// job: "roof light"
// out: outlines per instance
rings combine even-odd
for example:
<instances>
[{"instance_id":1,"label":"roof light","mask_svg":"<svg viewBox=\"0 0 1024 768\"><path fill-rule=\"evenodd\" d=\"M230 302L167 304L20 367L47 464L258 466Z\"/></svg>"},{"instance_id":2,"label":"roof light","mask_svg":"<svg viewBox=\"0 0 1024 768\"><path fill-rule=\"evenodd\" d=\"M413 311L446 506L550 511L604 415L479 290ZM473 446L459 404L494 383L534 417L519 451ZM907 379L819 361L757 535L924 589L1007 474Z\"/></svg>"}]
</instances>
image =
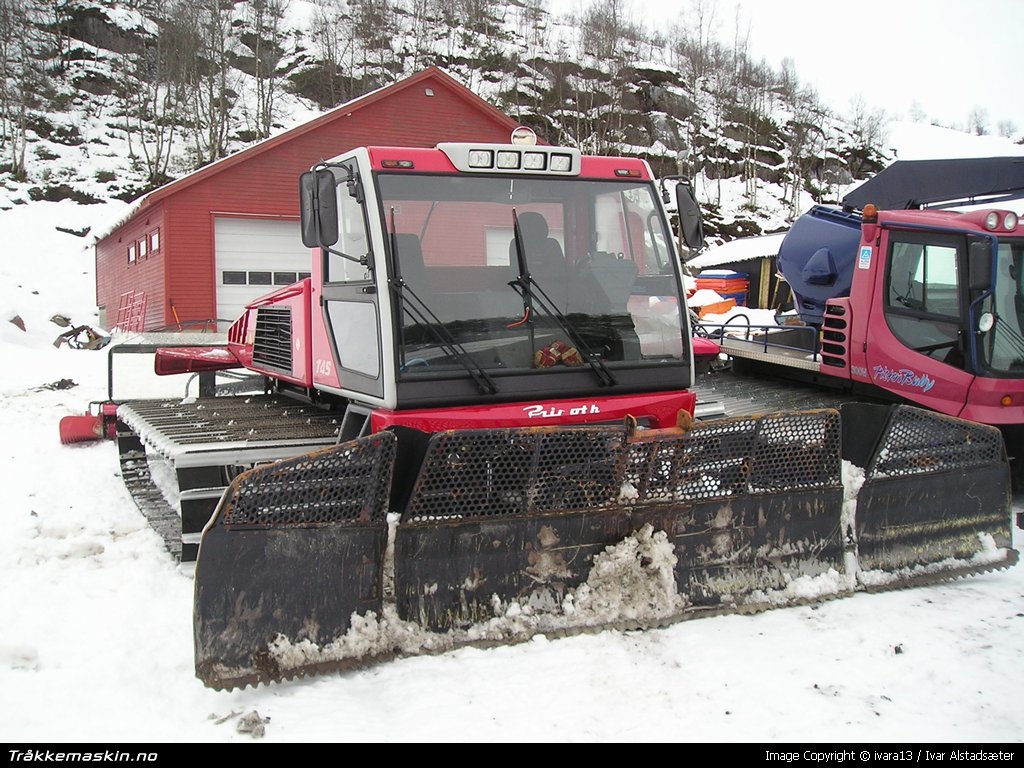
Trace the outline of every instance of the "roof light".
<instances>
[{"instance_id":1,"label":"roof light","mask_svg":"<svg viewBox=\"0 0 1024 768\"><path fill-rule=\"evenodd\" d=\"M635 169L615 169L615 175L619 177L632 177L639 178L641 175L639 171Z\"/></svg>"},{"instance_id":2,"label":"roof light","mask_svg":"<svg viewBox=\"0 0 1024 768\"><path fill-rule=\"evenodd\" d=\"M381 168L393 168L410 169L414 168L414 163L410 160L383 159L381 162Z\"/></svg>"},{"instance_id":3,"label":"roof light","mask_svg":"<svg viewBox=\"0 0 1024 768\"><path fill-rule=\"evenodd\" d=\"M468 158L469 166L475 168L489 168L493 166L493 152L489 150L474 149L469 151Z\"/></svg>"},{"instance_id":4,"label":"roof light","mask_svg":"<svg viewBox=\"0 0 1024 768\"><path fill-rule=\"evenodd\" d=\"M1004 217L1003 222L1004 229L1008 231L1015 229L1018 223L1018 218L1016 214L1012 212L1007 212Z\"/></svg>"},{"instance_id":5,"label":"roof light","mask_svg":"<svg viewBox=\"0 0 1024 768\"><path fill-rule=\"evenodd\" d=\"M520 166L520 152L504 151L499 151L497 154L497 167L501 169L518 169Z\"/></svg>"},{"instance_id":6,"label":"roof light","mask_svg":"<svg viewBox=\"0 0 1024 768\"><path fill-rule=\"evenodd\" d=\"M999 216L998 212L993 211L988 213L985 219L985 227L990 230L994 230L998 227L999 223Z\"/></svg>"},{"instance_id":7,"label":"roof light","mask_svg":"<svg viewBox=\"0 0 1024 768\"><path fill-rule=\"evenodd\" d=\"M866 223L875 223L878 219L878 209L876 205L870 203L865 205L862 211L862 221Z\"/></svg>"},{"instance_id":8,"label":"roof light","mask_svg":"<svg viewBox=\"0 0 1024 768\"><path fill-rule=\"evenodd\" d=\"M572 167L572 156L567 154L554 153L551 155L550 166L550 170L557 172L569 172Z\"/></svg>"},{"instance_id":9,"label":"roof light","mask_svg":"<svg viewBox=\"0 0 1024 768\"><path fill-rule=\"evenodd\" d=\"M523 158L523 167L527 170L545 170L547 164L546 161L546 154L539 152L525 152Z\"/></svg>"}]
</instances>

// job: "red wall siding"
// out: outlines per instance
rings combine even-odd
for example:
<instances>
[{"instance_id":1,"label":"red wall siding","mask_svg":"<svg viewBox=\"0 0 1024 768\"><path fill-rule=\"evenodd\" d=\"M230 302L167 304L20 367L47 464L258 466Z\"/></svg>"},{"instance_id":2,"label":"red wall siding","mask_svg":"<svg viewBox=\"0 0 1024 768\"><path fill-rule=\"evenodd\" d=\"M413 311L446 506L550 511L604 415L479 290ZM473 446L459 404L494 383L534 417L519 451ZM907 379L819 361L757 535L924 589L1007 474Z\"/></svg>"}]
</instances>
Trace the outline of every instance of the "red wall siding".
<instances>
[{"instance_id":1,"label":"red wall siding","mask_svg":"<svg viewBox=\"0 0 1024 768\"><path fill-rule=\"evenodd\" d=\"M141 212L96 244L96 305L101 308L101 324L106 328L112 328L117 319L117 312L121 295L130 290L145 291L147 302L146 328L160 327L166 323L163 310L165 286L164 268L168 247L167 227L165 225L164 204L158 203ZM128 245L150 235L155 229L160 231L159 250L151 253L132 264L128 263Z\"/></svg>"},{"instance_id":2,"label":"red wall siding","mask_svg":"<svg viewBox=\"0 0 1024 768\"><path fill-rule=\"evenodd\" d=\"M506 142L509 138L508 126L456 95L448 84L429 77L418 83L338 118L185 188L166 199L166 251L169 255L167 293L160 300L165 302L166 323L172 322L171 301L181 320L216 318L213 220L216 213L249 214L270 217L298 215L298 176L319 160L328 159L359 145L396 145L430 147L442 141L477 141ZM434 96L426 96L425 88L432 89Z\"/></svg>"}]
</instances>

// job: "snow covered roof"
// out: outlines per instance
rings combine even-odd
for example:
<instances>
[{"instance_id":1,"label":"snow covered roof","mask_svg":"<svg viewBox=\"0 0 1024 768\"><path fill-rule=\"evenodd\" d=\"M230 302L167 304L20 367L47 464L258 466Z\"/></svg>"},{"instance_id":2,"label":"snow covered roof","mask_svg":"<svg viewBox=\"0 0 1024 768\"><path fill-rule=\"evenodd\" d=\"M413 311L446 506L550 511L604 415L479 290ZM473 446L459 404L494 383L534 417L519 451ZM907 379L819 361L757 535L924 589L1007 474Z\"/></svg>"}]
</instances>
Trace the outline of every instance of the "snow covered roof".
<instances>
[{"instance_id":1,"label":"snow covered roof","mask_svg":"<svg viewBox=\"0 0 1024 768\"><path fill-rule=\"evenodd\" d=\"M782 242L787 232L773 234L754 237L742 238L714 247L687 262L688 267L699 269L729 263L741 262L764 257L773 257L777 255Z\"/></svg>"},{"instance_id":2,"label":"snow covered roof","mask_svg":"<svg viewBox=\"0 0 1024 768\"><path fill-rule=\"evenodd\" d=\"M488 113L498 121L508 125L510 131L520 124L516 121L474 93L454 77L438 67L432 66L396 83L379 88L340 105L316 117L195 170L144 195L131 203L117 218L96 229L95 242L103 240L128 221L140 210L214 174L218 173L339 118L348 116L355 110L364 108L381 100L396 92L416 85L426 80L439 80L444 84L452 86L453 93ZM347 148L338 148L340 152Z\"/></svg>"}]
</instances>

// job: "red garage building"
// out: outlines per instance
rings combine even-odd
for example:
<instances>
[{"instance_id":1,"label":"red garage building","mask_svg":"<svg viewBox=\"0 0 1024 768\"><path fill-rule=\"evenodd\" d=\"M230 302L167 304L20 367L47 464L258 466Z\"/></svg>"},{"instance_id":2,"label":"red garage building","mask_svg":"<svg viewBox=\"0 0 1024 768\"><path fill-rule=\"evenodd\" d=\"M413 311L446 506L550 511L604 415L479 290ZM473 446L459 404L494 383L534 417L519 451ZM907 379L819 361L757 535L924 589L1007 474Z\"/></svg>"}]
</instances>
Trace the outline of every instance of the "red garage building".
<instances>
[{"instance_id":1,"label":"red garage building","mask_svg":"<svg viewBox=\"0 0 1024 768\"><path fill-rule=\"evenodd\" d=\"M116 325L119 304L130 291L145 299L145 330L216 318L229 322L239 315L246 302L309 273L311 253L301 245L298 222L298 175L320 160L331 158L353 147L367 145L433 146L442 141L481 141L506 142L517 123L437 68L429 68L407 79L348 102L304 124L263 141L157 189L138 199L121 221L98 238L96 245L96 298L105 328Z\"/></svg>"}]
</instances>

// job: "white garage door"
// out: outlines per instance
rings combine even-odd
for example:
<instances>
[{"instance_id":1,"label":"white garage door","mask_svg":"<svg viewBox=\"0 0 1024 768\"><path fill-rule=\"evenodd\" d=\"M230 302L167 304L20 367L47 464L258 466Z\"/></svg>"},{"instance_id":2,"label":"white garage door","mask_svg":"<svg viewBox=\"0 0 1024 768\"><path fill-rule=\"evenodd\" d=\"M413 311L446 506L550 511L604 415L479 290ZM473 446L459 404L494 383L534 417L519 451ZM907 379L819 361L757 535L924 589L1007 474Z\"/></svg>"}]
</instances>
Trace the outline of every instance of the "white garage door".
<instances>
[{"instance_id":1,"label":"white garage door","mask_svg":"<svg viewBox=\"0 0 1024 768\"><path fill-rule=\"evenodd\" d=\"M215 249L217 296L217 315L219 319L232 321L240 316L246 304L259 297L310 275L312 252L302 245L298 221L288 221L224 217L215 219Z\"/></svg>"}]
</instances>

